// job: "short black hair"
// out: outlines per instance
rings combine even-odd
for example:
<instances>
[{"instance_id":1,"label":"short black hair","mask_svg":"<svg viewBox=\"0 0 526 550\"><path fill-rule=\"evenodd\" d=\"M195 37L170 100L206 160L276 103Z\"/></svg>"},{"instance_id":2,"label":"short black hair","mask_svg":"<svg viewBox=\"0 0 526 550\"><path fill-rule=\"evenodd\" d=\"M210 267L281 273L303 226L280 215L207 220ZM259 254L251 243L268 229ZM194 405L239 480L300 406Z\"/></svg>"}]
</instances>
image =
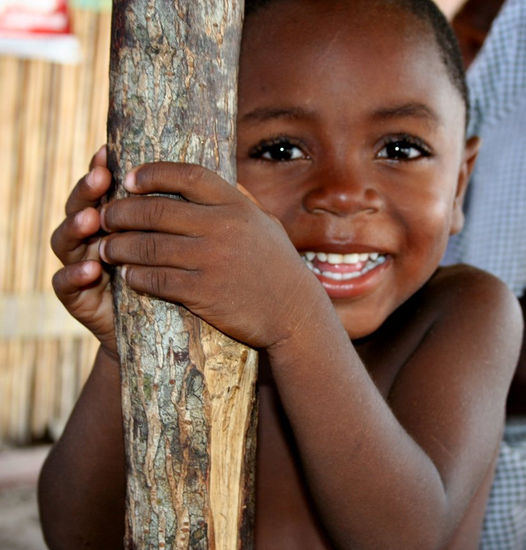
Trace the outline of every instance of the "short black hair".
<instances>
[{"instance_id":1,"label":"short black hair","mask_svg":"<svg viewBox=\"0 0 526 550\"><path fill-rule=\"evenodd\" d=\"M469 110L469 98L462 56L456 36L445 16L432 0L367 0L372 4L403 10L415 16L431 28L443 62L451 82L458 91L464 103L466 111L466 127L468 122ZM245 0L245 17L251 16L261 9L282 0Z\"/></svg>"}]
</instances>

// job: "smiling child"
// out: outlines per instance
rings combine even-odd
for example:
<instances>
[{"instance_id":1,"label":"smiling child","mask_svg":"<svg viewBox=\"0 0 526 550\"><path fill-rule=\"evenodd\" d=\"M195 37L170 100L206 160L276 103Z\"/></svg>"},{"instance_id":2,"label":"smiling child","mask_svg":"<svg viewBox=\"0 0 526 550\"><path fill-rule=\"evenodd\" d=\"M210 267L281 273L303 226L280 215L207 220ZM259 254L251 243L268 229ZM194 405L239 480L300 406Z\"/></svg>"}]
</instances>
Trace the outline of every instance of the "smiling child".
<instances>
[{"instance_id":1,"label":"smiling child","mask_svg":"<svg viewBox=\"0 0 526 550\"><path fill-rule=\"evenodd\" d=\"M240 67L238 123L238 179L255 200L202 167L168 163L146 164L131 171L125 184L133 196L98 207L111 182L103 148L94 158L89 175L80 180L67 202L67 217L53 236L53 248L65 266L54 278L55 290L68 309L99 338L101 345L94 368L62 437L47 459L40 481L40 505L44 532L50 548L122 548L124 504L124 472L119 375L107 274L101 262L126 266L125 279L133 289L182 304L229 336L261 349L260 406L257 466L256 549L476 549L502 430L506 395L518 355L522 326L518 303L505 286L489 274L467 266L437 268L450 235L462 229L462 200L478 147L478 139L465 140L466 94L460 55L450 28L436 7L427 0L272 0L247 3ZM188 201L142 196L151 193L181 193ZM94 244L92 237L102 228L107 233Z\"/></svg>"}]
</instances>

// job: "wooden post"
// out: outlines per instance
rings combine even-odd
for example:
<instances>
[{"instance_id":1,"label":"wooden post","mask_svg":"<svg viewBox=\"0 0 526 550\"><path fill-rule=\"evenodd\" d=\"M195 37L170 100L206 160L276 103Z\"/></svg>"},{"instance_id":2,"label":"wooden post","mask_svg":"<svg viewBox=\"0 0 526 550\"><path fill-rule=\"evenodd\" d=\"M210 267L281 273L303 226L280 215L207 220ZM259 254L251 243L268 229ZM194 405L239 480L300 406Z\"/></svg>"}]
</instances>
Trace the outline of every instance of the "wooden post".
<instances>
[{"instance_id":1,"label":"wooden post","mask_svg":"<svg viewBox=\"0 0 526 550\"><path fill-rule=\"evenodd\" d=\"M231 550L252 547L253 499L256 411L254 392L257 366L256 353L222 335L178 306L132 292L124 285L117 271L114 280L116 326L121 365L124 425L128 475L125 549L174 548ZM115 177L117 197L126 195L120 184L126 172L137 164L164 159L198 163L216 171L230 182L235 182L235 127L238 54L244 3L234 0L113 0L110 76L110 103L108 121L109 165Z\"/></svg>"}]
</instances>

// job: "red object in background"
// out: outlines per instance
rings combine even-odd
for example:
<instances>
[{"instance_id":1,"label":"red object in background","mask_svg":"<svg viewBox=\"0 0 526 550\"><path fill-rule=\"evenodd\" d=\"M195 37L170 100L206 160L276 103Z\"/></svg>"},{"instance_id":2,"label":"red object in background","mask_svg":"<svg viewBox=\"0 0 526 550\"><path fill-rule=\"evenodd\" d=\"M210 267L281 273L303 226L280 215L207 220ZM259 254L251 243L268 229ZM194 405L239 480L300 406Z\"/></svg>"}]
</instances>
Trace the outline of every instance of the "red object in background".
<instances>
[{"instance_id":1,"label":"red object in background","mask_svg":"<svg viewBox=\"0 0 526 550\"><path fill-rule=\"evenodd\" d=\"M41 58L53 61L69 63L79 61L79 45L71 31L71 24L68 7L66 0L0 0L0 53L29 57Z\"/></svg>"}]
</instances>

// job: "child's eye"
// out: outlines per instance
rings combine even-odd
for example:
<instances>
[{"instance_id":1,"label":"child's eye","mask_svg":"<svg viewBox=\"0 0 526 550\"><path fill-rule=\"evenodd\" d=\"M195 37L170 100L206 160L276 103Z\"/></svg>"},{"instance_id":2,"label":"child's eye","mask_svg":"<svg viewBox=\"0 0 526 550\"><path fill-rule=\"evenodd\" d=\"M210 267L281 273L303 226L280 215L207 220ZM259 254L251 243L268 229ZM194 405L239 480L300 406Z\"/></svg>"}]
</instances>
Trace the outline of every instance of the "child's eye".
<instances>
[{"instance_id":1,"label":"child's eye","mask_svg":"<svg viewBox=\"0 0 526 550\"><path fill-rule=\"evenodd\" d=\"M249 151L250 158L261 159L266 161L281 162L300 160L309 158L307 154L303 151L301 147L293 143L287 138L281 137L270 140L261 142Z\"/></svg>"},{"instance_id":2,"label":"child's eye","mask_svg":"<svg viewBox=\"0 0 526 550\"><path fill-rule=\"evenodd\" d=\"M413 137L397 137L395 138L389 138L384 144L377 154L377 158L398 161L410 161L425 157L429 157L431 153L428 147L418 139Z\"/></svg>"}]
</instances>

